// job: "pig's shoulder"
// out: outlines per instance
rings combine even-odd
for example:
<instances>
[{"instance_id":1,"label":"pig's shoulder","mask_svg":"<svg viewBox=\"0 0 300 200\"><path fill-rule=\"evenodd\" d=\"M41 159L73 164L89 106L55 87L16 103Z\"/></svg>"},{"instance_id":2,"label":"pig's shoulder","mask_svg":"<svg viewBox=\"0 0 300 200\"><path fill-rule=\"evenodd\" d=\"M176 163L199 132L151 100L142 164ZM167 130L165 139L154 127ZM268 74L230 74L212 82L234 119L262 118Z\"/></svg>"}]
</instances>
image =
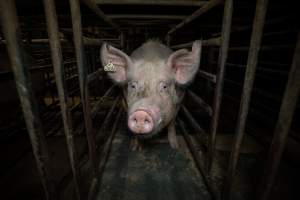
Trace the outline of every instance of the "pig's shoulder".
<instances>
[{"instance_id":1,"label":"pig's shoulder","mask_svg":"<svg viewBox=\"0 0 300 200\"><path fill-rule=\"evenodd\" d=\"M146 42L138 48L132 53L131 57L136 60L142 60L140 59L147 60L160 59L164 60L167 59L172 52L172 50L158 40L149 40Z\"/></svg>"}]
</instances>

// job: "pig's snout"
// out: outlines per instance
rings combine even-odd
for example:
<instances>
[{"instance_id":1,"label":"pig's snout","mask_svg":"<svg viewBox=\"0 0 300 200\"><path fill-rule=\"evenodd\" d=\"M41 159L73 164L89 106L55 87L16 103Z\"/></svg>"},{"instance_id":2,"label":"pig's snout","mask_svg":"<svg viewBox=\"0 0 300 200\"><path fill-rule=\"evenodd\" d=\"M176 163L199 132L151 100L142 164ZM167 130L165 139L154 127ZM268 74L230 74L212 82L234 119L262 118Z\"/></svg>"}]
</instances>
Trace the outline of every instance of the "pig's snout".
<instances>
[{"instance_id":1,"label":"pig's snout","mask_svg":"<svg viewBox=\"0 0 300 200\"><path fill-rule=\"evenodd\" d=\"M150 114L145 111L141 110L139 110L134 112L129 116L128 121L128 126L131 131L137 134L146 134L151 132L154 128L154 120Z\"/></svg>"}]
</instances>

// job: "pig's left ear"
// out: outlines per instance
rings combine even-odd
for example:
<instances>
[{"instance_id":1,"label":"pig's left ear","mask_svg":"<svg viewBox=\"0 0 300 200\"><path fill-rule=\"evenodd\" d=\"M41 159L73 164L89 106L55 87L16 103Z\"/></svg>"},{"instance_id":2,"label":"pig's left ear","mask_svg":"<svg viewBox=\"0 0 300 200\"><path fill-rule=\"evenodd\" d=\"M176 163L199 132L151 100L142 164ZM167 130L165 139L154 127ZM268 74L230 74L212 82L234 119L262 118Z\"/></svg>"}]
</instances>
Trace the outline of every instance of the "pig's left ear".
<instances>
[{"instance_id":1,"label":"pig's left ear","mask_svg":"<svg viewBox=\"0 0 300 200\"><path fill-rule=\"evenodd\" d=\"M189 51L185 49L178 50L171 54L168 60L167 65L173 70L175 74L175 78L176 82L180 85L185 85L192 81L199 67L200 62L201 48L201 41L195 41L192 47L192 51Z\"/></svg>"}]
</instances>

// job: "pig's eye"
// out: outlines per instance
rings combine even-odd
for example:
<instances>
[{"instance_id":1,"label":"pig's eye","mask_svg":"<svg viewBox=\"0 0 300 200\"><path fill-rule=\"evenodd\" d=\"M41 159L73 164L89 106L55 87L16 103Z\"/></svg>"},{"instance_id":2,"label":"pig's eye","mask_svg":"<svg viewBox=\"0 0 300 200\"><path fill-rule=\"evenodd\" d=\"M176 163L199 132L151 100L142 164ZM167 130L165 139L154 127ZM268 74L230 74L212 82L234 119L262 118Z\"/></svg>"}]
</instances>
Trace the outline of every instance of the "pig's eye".
<instances>
[{"instance_id":1,"label":"pig's eye","mask_svg":"<svg viewBox=\"0 0 300 200\"><path fill-rule=\"evenodd\" d=\"M159 84L159 89L161 92L165 92L168 91L169 85L167 82L161 81Z\"/></svg>"},{"instance_id":2,"label":"pig's eye","mask_svg":"<svg viewBox=\"0 0 300 200\"><path fill-rule=\"evenodd\" d=\"M138 83L135 81L131 81L133 82L129 82L128 87L128 89L132 90L136 90L138 86Z\"/></svg>"}]
</instances>

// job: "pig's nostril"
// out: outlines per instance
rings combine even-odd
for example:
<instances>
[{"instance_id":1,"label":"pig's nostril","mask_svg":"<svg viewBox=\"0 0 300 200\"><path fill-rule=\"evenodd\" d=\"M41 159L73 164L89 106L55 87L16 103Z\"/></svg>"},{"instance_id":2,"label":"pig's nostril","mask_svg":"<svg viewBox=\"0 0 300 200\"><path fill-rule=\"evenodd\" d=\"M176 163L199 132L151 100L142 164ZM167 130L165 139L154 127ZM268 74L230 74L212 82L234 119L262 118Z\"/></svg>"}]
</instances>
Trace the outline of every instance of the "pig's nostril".
<instances>
[{"instance_id":1,"label":"pig's nostril","mask_svg":"<svg viewBox=\"0 0 300 200\"><path fill-rule=\"evenodd\" d=\"M149 114L147 112L143 111L136 111L129 116L128 123L129 128L135 133L147 133L151 132L154 126L153 121L153 120Z\"/></svg>"},{"instance_id":2,"label":"pig's nostril","mask_svg":"<svg viewBox=\"0 0 300 200\"><path fill-rule=\"evenodd\" d=\"M147 119L145 119L145 123L148 124L151 122Z\"/></svg>"}]
</instances>

